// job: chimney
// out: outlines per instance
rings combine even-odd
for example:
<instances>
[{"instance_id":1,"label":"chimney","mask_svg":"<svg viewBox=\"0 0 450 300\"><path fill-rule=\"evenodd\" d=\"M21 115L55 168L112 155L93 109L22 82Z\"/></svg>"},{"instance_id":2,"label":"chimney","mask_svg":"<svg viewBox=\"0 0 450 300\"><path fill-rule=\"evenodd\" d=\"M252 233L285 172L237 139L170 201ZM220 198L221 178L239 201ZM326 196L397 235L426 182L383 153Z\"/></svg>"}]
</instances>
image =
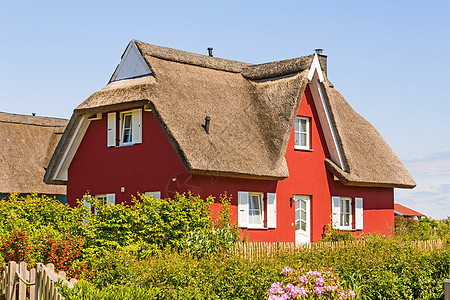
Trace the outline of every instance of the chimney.
<instances>
[{"instance_id":1,"label":"chimney","mask_svg":"<svg viewBox=\"0 0 450 300\"><path fill-rule=\"evenodd\" d=\"M322 69L327 77L327 59L328 55L327 54L323 54L323 49L319 48L315 49L314 50L317 55L320 60Z\"/></svg>"},{"instance_id":2,"label":"chimney","mask_svg":"<svg viewBox=\"0 0 450 300\"><path fill-rule=\"evenodd\" d=\"M212 47L208 47L207 49L208 51L208 55L211 57L213 57L213 51L212 53L213 49Z\"/></svg>"},{"instance_id":3,"label":"chimney","mask_svg":"<svg viewBox=\"0 0 450 300\"><path fill-rule=\"evenodd\" d=\"M209 134L210 120L210 116L206 116L205 120L205 124L200 125L205 129L206 134Z\"/></svg>"}]
</instances>

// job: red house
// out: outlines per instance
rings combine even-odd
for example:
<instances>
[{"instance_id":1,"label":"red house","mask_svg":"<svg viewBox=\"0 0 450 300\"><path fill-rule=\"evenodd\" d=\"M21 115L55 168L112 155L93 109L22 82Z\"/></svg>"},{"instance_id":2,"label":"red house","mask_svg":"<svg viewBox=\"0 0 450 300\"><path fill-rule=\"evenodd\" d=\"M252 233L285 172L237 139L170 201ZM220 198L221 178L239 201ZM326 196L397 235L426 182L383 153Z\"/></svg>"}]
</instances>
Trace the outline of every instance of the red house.
<instances>
[{"instance_id":1,"label":"red house","mask_svg":"<svg viewBox=\"0 0 450 300\"><path fill-rule=\"evenodd\" d=\"M374 127L352 109L326 78L326 56L321 53L287 60L255 65L160 47L132 40L126 49L119 64L106 87L92 95L75 109L66 130L53 155L45 176L46 183L67 185L67 202L73 205L87 192L113 203L130 202L130 194L145 193L160 197L172 197L175 193L189 191L203 196L227 194L232 196L233 216L250 240L259 241L309 242L319 240L332 215L334 227L360 234L364 232L388 233L394 226L394 188L413 188L416 184L401 162Z\"/></svg>"}]
</instances>

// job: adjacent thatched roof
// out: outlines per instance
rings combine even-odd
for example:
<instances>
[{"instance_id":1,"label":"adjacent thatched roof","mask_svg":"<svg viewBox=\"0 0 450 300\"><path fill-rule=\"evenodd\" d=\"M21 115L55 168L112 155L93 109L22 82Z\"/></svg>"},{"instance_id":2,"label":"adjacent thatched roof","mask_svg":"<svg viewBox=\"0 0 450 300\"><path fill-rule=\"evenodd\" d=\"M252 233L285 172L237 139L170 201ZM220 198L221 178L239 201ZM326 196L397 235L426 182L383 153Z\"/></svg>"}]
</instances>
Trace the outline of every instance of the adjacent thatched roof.
<instances>
[{"instance_id":1,"label":"adjacent thatched roof","mask_svg":"<svg viewBox=\"0 0 450 300\"><path fill-rule=\"evenodd\" d=\"M0 193L18 192L25 193L32 191L49 194L65 194L65 187L45 184L43 180L45 169L67 124L67 120L63 119L44 117L20 115L0 112L0 156Z\"/></svg>"},{"instance_id":2,"label":"adjacent thatched roof","mask_svg":"<svg viewBox=\"0 0 450 300\"><path fill-rule=\"evenodd\" d=\"M314 59L313 55L282 61L258 65L254 65L170 49L133 41L152 71L150 76L113 82L91 96L77 107L66 132L49 166L45 181L51 182L55 167L67 146L70 134L82 115L140 106L148 102L166 134L188 170L195 173L268 179L280 179L288 177L289 173L284 155L302 95L308 82L307 77ZM407 171L377 131L365 120L353 111L346 101L328 84L325 89L338 137L349 171L345 172L331 161L324 162L331 171L346 184L376 186L411 187L415 184ZM211 130L208 136L201 126L206 116L211 117Z\"/></svg>"}]
</instances>

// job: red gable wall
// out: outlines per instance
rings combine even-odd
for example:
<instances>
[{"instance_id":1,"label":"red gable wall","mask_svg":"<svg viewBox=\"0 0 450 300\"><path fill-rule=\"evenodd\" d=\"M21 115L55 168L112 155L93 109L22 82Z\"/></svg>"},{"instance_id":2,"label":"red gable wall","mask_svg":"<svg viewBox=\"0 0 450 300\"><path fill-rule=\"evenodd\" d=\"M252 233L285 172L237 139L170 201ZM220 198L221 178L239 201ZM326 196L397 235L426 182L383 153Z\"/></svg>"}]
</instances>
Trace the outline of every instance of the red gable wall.
<instances>
[{"instance_id":1,"label":"red gable wall","mask_svg":"<svg viewBox=\"0 0 450 300\"><path fill-rule=\"evenodd\" d=\"M92 121L69 168L69 180L67 186L67 202L73 206L87 191L92 195L98 194L115 193L117 203L124 202L131 203L130 195L150 191L161 191L161 197L171 197L177 192L191 191L204 197L211 195L218 197L225 192L232 197L232 209L234 218L237 223L237 191L245 191L271 193L277 192L277 229L256 229L242 230L251 240L273 242L295 242L295 208L290 206L290 199L295 194L311 196L311 235L313 242L320 239L325 225L330 222L331 208L331 196L362 197L364 201L364 232L376 232L387 235L394 226L393 197L393 188L372 188L348 187L333 179L333 175L326 170L324 160L329 156L310 91L306 88L297 115L310 117L311 147L312 151L295 150L293 128L286 153L286 157L290 174L289 178L280 181L268 180L257 180L192 174L187 171L166 136L152 112L143 112L143 137L142 144L123 147L107 147L107 119L104 113L102 120ZM218 205L214 205L213 210L218 210ZM120 192L122 187L126 188L124 192Z\"/></svg>"}]
</instances>

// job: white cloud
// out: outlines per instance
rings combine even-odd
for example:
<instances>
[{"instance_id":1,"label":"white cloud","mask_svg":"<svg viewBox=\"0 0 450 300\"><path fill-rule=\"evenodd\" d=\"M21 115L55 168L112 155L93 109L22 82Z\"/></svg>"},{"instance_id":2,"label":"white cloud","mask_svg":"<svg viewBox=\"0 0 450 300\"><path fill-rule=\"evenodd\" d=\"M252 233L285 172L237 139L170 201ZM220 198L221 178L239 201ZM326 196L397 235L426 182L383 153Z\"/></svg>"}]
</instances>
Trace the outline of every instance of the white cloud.
<instances>
[{"instance_id":1,"label":"white cloud","mask_svg":"<svg viewBox=\"0 0 450 300\"><path fill-rule=\"evenodd\" d=\"M395 189L395 202L402 204L420 212L434 219L443 219L450 215L450 151L435 153L417 159L405 160L404 164L415 180L417 185L413 190L402 189Z\"/></svg>"}]
</instances>

